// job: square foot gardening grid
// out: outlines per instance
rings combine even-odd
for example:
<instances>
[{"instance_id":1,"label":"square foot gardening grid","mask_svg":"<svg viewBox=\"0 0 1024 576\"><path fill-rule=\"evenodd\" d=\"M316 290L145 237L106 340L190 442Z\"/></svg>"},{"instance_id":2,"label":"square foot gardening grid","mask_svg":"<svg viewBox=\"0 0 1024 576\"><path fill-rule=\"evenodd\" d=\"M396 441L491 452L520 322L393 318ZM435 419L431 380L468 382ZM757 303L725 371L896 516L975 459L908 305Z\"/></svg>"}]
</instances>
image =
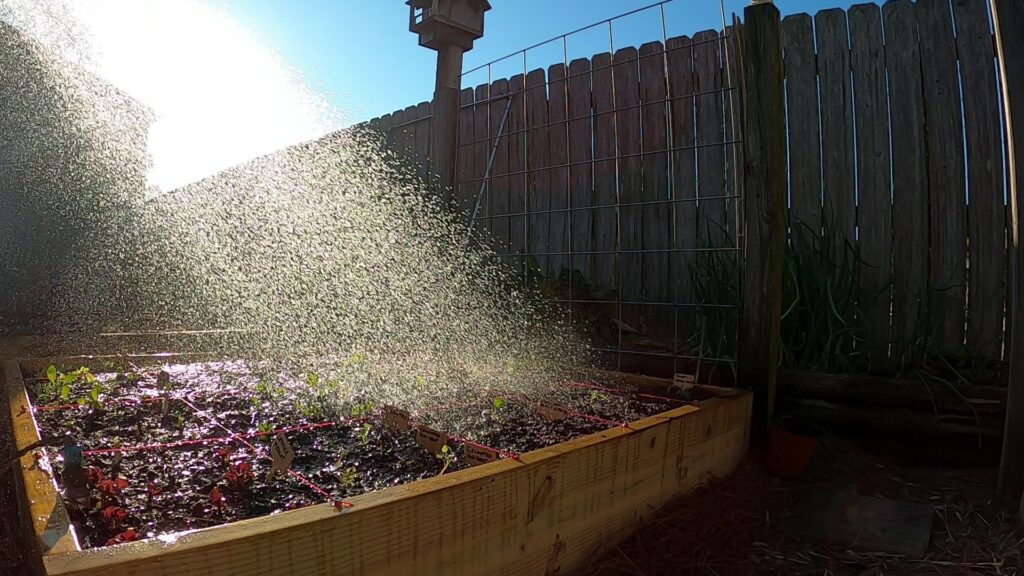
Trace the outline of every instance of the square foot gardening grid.
<instances>
[{"instance_id":1,"label":"square foot gardening grid","mask_svg":"<svg viewBox=\"0 0 1024 576\"><path fill-rule=\"evenodd\" d=\"M96 375L96 382L76 381L64 400L41 403L32 412L46 434L72 433L82 450L86 494L77 501L69 495L66 481L60 483L70 517L77 526L83 547L103 546L221 524L325 502L342 511L350 506L349 497L500 459L518 459L521 453L610 428L629 428L629 421L674 407L696 403L691 399L607 386L596 382L565 382L571 404L541 403L522 395L473 399L406 411L369 402L352 405L344 418L312 411L292 387L280 381L270 383L249 373L244 363L218 362ZM266 476L273 463L273 443L283 437L294 451L293 463L272 479ZM47 376L28 377L29 387L37 389L48 382ZM64 472L66 455L49 454ZM97 382L103 389L95 400L88 397Z\"/></svg>"}]
</instances>

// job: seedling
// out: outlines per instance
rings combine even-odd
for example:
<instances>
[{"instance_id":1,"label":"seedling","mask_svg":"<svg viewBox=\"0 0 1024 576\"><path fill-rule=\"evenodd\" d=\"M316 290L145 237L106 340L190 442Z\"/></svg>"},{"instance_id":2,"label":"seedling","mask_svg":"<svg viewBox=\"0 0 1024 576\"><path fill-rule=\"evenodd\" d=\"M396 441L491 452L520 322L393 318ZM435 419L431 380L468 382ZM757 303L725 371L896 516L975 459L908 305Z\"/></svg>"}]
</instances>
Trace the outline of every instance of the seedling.
<instances>
[{"instance_id":1,"label":"seedling","mask_svg":"<svg viewBox=\"0 0 1024 576\"><path fill-rule=\"evenodd\" d=\"M590 401L592 404L604 402L608 401L611 398L606 394L597 390L592 390L590 394Z\"/></svg>"},{"instance_id":2,"label":"seedling","mask_svg":"<svg viewBox=\"0 0 1024 576\"><path fill-rule=\"evenodd\" d=\"M262 437L266 438L270 436L274 429L273 424L269 422L264 421L259 423L257 427L258 431Z\"/></svg>"},{"instance_id":3,"label":"seedling","mask_svg":"<svg viewBox=\"0 0 1024 576\"><path fill-rule=\"evenodd\" d=\"M225 509L227 505L222 493L219 487L215 486L211 491L209 496L211 502L217 509L221 510Z\"/></svg>"},{"instance_id":4,"label":"seedling","mask_svg":"<svg viewBox=\"0 0 1024 576\"><path fill-rule=\"evenodd\" d=\"M104 522L110 530L114 530L120 527L127 518L129 513L124 508L117 506L108 506L101 511L101 514Z\"/></svg>"},{"instance_id":5,"label":"seedling","mask_svg":"<svg viewBox=\"0 0 1024 576\"><path fill-rule=\"evenodd\" d=\"M253 404L257 405L264 401L269 401L281 398L286 394L286 388L267 376L261 379L257 384L255 388L256 395L252 400Z\"/></svg>"},{"instance_id":6,"label":"seedling","mask_svg":"<svg viewBox=\"0 0 1024 576\"><path fill-rule=\"evenodd\" d=\"M308 420L313 420L321 418L323 414L323 410L312 401L297 401L295 405L296 408L302 416Z\"/></svg>"},{"instance_id":7,"label":"seedling","mask_svg":"<svg viewBox=\"0 0 1024 576\"><path fill-rule=\"evenodd\" d=\"M224 478L231 490L238 491L243 491L248 489L254 479L254 475L251 466L250 462L242 462L237 464L229 464L228 469L224 474Z\"/></svg>"},{"instance_id":8,"label":"seedling","mask_svg":"<svg viewBox=\"0 0 1024 576\"><path fill-rule=\"evenodd\" d=\"M55 401L59 397L61 400L66 402L70 396L72 390L72 386L80 382L91 384L95 387L99 385L96 378L87 367L82 367L77 370L67 373L59 372L53 364L47 367L46 376L46 381L40 391L40 395L43 400L47 402Z\"/></svg>"},{"instance_id":9,"label":"seedling","mask_svg":"<svg viewBox=\"0 0 1024 576\"><path fill-rule=\"evenodd\" d=\"M366 446L369 441L369 434L372 428L372 425L368 423L364 423L361 431L360 442L362 446Z\"/></svg>"},{"instance_id":10,"label":"seedling","mask_svg":"<svg viewBox=\"0 0 1024 576\"><path fill-rule=\"evenodd\" d=\"M356 418L365 416L369 416L373 411L375 407L372 401L366 401L365 403L359 404L354 405L351 409L351 413L352 417Z\"/></svg>"},{"instance_id":11,"label":"seedling","mask_svg":"<svg viewBox=\"0 0 1024 576\"><path fill-rule=\"evenodd\" d=\"M310 372L307 377L307 382L310 388L315 390L319 388L320 382L320 378L319 374L315 372Z\"/></svg>"},{"instance_id":12,"label":"seedling","mask_svg":"<svg viewBox=\"0 0 1024 576\"><path fill-rule=\"evenodd\" d=\"M137 532L134 528L130 528L109 539L105 544L109 546L133 541L140 539Z\"/></svg>"},{"instance_id":13,"label":"seedling","mask_svg":"<svg viewBox=\"0 0 1024 576\"><path fill-rule=\"evenodd\" d=\"M495 410L503 410L507 405L506 400L500 397L497 397L493 400L492 405Z\"/></svg>"},{"instance_id":14,"label":"seedling","mask_svg":"<svg viewBox=\"0 0 1024 576\"><path fill-rule=\"evenodd\" d=\"M364 354L360 353L356 353L351 355L342 362L344 367L356 366L362 364L366 358Z\"/></svg>"},{"instance_id":15,"label":"seedling","mask_svg":"<svg viewBox=\"0 0 1024 576\"><path fill-rule=\"evenodd\" d=\"M113 499L123 490L129 486L129 482L125 478L114 476L110 477L112 478L100 480L97 484L97 489L107 497Z\"/></svg>"},{"instance_id":16,"label":"seedling","mask_svg":"<svg viewBox=\"0 0 1024 576\"><path fill-rule=\"evenodd\" d=\"M453 450L449 447L448 443L441 447L441 453L437 457L443 461L443 466L438 475L443 475L453 463L455 458Z\"/></svg>"},{"instance_id":17,"label":"seedling","mask_svg":"<svg viewBox=\"0 0 1024 576\"><path fill-rule=\"evenodd\" d=\"M341 486L346 490L351 490L355 488L358 478L358 471L354 466L350 466L343 471L340 477Z\"/></svg>"},{"instance_id":18,"label":"seedling","mask_svg":"<svg viewBox=\"0 0 1024 576\"><path fill-rule=\"evenodd\" d=\"M78 398L77 403L81 406L87 405L98 410L102 410L104 407L101 397L104 391L103 386L98 382L94 382L87 395Z\"/></svg>"}]
</instances>

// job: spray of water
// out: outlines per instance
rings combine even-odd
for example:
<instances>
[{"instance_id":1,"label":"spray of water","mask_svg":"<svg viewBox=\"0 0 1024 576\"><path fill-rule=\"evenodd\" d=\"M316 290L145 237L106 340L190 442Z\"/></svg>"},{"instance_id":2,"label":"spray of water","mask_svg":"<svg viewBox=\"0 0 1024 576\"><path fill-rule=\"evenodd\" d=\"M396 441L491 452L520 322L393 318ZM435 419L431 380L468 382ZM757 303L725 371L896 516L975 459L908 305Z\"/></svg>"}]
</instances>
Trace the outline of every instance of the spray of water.
<instances>
[{"instance_id":1,"label":"spray of water","mask_svg":"<svg viewBox=\"0 0 1024 576\"><path fill-rule=\"evenodd\" d=\"M58 87L61 103L40 99L38 87L13 94L23 114L31 119L60 109L60 124L73 133L33 133L43 176L51 157L74 158L77 167L63 179L39 184L20 209L22 215L43 214L72 222L84 240L72 248L59 243L63 228L58 227L49 254L69 252L69 260L46 270L54 295L47 316L51 330L80 338L103 331L185 328L238 328L223 340L223 354L241 354L264 366L299 374L314 372L333 383L327 400L339 406L357 397L413 408L460 399L516 394L537 398L554 394L561 379L589 364L585 348L486 247L486 238L466 246L466 218L438 202L372 131L349 130L255 159L170 193L146 200L142 187L148 159L138 152L139 138L152 116L122 100L98 98L98 84L90 73L31 44L20 60L30 61L41 86ZM23 263L29 268L51 260L41 253ZM32 235L52 226L47 223L30 227ZM198 144L207 136L195 133L192 141Z\"/></svg>"}]
</instances>

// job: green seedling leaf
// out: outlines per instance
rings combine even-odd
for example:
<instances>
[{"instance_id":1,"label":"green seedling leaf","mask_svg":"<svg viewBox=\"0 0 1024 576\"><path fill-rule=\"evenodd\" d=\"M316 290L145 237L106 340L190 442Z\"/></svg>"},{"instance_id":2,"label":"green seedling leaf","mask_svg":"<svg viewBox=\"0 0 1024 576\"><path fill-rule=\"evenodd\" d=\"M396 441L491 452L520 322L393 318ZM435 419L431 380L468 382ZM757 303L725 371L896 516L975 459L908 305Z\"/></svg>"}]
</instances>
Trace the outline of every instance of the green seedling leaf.
<instances>
[{"instance_id":1,"label":"green seedling leaf","mask_svg":"<svg viewBox=\"0 0 1024 576\"><path fill-rule=\"evenodd\" d=\"M497 410L501 410L506 407L507 403L504 399L500 397L496 397L493 401L492 406Z\"/></svg>"},{"instance_id":2,"label":"green seedling leaf","mask_svg":"<svg viewBox=\"0 0 1024 576\"><path fill-rule=\"evenodd\" d=\"M48 381L53 385L55 385L57 381L57 377L58 373L56 367L52 364L48 366L46 374Z\"/></svg>"}]
</instances>

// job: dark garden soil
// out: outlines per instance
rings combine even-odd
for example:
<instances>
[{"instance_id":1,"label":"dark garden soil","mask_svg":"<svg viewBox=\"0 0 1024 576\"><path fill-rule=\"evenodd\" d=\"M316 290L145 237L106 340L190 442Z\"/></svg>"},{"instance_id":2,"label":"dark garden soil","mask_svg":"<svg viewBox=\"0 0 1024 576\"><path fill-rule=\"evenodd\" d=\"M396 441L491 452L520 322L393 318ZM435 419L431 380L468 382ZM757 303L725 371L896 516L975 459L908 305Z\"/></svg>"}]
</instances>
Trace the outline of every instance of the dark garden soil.
<instances>
[{"instance_id":1,"label":"dark garden soil","mask_svg":"<svg viewBox=\"0 0 1024 576\"><path fill-rule=\"evenodd\" d=\"M324 502L342 506L346 498L468 467L466 449L482 449L491 456L515 458L519 454L620 425L686 404L690 399L659 389L660 398L584 383L568 385L563 404L543 408L523 398L467 400L453 405L429 407L411 415L412 423L449 433L448 450L436 455L417 442L415 429L392 428L380 407L368 403L346 406L343 415L314 409L292 382L259 380L242 361L169 366L170 387L160 381L160 367L124 373L97 374L98 382L77 381L64 391L54 390L45 374L26 379L42 435L69 435L83 450L88 497L69 498L66 479L57 478L83 549L221 524ZM270 443L282 431L295 453L290 472L271 477ZM63 468L63 455L51 448L57 473Z\"/></svg>"}]
</instances>

